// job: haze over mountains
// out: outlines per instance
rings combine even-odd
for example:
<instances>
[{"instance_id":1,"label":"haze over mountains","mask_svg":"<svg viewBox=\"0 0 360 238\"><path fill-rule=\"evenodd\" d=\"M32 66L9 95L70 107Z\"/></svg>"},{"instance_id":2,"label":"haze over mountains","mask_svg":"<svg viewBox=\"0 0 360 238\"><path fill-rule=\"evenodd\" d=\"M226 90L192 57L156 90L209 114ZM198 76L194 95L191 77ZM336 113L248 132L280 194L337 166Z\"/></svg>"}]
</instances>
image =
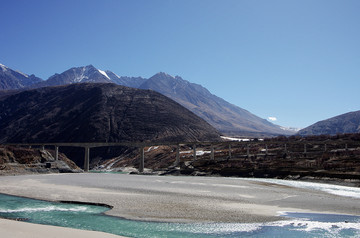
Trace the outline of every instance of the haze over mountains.
<instances>
[{"instance_id":1,"label":"haze over mountains","mask_svg":"<svg viewBox=\"0 0 360 238\"><path fill-rule=\"evenodd\" d=\"M279 126L259 117L212 94L205 88L200 85L189 82L178 76L174 77L165 73L158 73L148 79L139 77L121 77L110 71L104 71L97 69L91 65L81 67L74 67L60 74L55 74L45 81L35 81L19 88L35 88L88 82L97 83L114 83L129 87L154 90L174 100L204 119L223 134L231 136L243 136L258 137L294 134L295 131L285 130ZM6 89L14 89L11 86Z\"/></svg>"}]
</instances>

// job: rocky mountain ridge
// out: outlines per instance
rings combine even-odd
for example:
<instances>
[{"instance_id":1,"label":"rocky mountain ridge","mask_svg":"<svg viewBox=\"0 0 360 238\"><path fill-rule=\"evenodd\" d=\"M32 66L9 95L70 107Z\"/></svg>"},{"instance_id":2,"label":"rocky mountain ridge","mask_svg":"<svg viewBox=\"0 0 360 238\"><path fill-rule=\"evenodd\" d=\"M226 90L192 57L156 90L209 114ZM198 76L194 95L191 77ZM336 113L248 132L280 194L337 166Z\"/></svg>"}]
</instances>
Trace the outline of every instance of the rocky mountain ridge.
<instances>
[{"instance_id":1,"label":"rocky mountain ridge","mask_svg":"<svg viewBox=\"0 0 360 238\"><path fill-rule=\"evenodd\" d=\"M321 135L323 134L332 135L348 133L360 133L360 111L355 111L336 116L316 123L299 131L298 134L303 136L312 135Z\"/></svg>"},{"instance_id":2,"label":"rocky mountain ridge","mask_svg":"<svg viewBox=\"0 0 360 238\"><path fill-rule=\"evenodd\" d=\"M208 90L200 85L193 83L187 81L178 76L174 77L168 74L161 72L156 74L148 79L140 77L121 77L110 71L105 71L98 69L91 65L81 67L74 67L60 74L56 74L52 76L47 80L28 86L31 88L35 88L51 86L55 86L86 82L99 83L113 83L129 87L154 90L172 99L193 112L205 120L217 129L223 134L230 136L257 137L265 137L281 135L290 135L295 133L291 130L287 130L264 119L260 118L246 110L232 104L215 95L211 94Z\"/></svg>"},{"instance_id":3,"label":"rocky mountain ridge","mask_svg":"<svg viewBox=\"0 0 360 238\"><path fill-rule=\"evenodd\" d=\"M0 64L0 90L14 90L29 87L34 84L36 84L42 81L43 80L39 78L34 75L30 75L30 76L19 71L13 70L6 66L2 64Z\"/></svg>"},{"instance_id":4,"label":"rocky mountain ridge","mask_svg":"<svg viewBox=\"0 0 360 238\"><path fill-rule=\"evenodd\" d=\"M161 72L148 79L139 87L142 89L150 89L158 92L176 101L207 121L221 132L224 134L233 136L242 135L252 137L262 137L280 135L289 135L293 133L283 129L279 126L260 118L246 110L232 104L215 95L211 94L208 90L200 85L193 83L187 81L178 76L174 77L165 73Z\"/></svg>"}]
</instances>

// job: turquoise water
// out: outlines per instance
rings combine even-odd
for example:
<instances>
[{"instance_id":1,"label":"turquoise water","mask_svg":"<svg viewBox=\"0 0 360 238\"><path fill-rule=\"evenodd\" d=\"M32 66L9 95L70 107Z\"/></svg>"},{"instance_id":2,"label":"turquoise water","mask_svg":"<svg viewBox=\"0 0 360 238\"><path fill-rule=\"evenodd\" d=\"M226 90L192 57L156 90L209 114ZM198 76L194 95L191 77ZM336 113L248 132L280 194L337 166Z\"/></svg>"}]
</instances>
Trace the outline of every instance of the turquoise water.
<instances>
[{"instance_id":1,"label":"turquoise water","mask_svg":"<svg viewBox=\"0 0 360 238\"><path fill-rule=\"evenodd\" d=\"M299 213L287 213L283 215L289 219L276 222L262 223L202 223L190 224L174 223L142 222L123 219L105 215L104 214L109 208L100 206L76 204L67 204L43 201L0 194L0 216L10 218L22 218L32 223L52 225L89 230L93 230L131 237L237 237L360 237L360 217L356 216L325 214Z\"/></svg>"}]
</instances>

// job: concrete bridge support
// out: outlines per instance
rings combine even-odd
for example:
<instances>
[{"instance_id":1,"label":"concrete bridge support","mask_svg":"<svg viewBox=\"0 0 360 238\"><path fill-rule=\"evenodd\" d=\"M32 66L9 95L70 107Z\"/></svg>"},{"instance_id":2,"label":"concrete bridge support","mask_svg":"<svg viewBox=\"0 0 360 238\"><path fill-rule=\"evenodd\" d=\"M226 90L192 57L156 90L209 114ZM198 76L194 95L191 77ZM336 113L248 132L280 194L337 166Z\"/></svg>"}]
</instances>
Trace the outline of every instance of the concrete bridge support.
<instances>
[{"instance_id":1,"label":"concrete bridge support","mask_svg":"<svg viewBox=\"0 0 360 238\"><path fill-rule=\"evenodd\" d=\"M87 172L89 171L89 163L90 151L90 147L83 147L85 148L85 152L84 167L84 171Z\"/></svg>"},{"instance_id":2,"label":"concrete bridge support","mask_svg":"<svg viewBox=\"0 0 360 238\"><path fill-rule=\"evenodd\" d=\"M268 145L266 143L265 148L265 155L268 155Z\"/></svg>"},{"instance_id":3,"label":"concrete bridge support","mask_svg":"<svg viewBox=\"0 0 360 238\"><path fill-rule=\"evenodd\" d=\"M196 159L196 144L194 144L193 147L193 157L195 161Z\"/></svg>"},{"instance_id":4,"label":"concrete bridge support","mask_svg":"<svg viewBox=\"0 0 360 238\"><path fill-rule=\"evenodd\" d=\"M211 160L215 160L214 153L214 145L211 145L211 153L210 157L211 155Z\"/></svg>"},{"instance_id":5,"label":"concrete bridge support","mask_svg":"<svg viewBox=\"0 0 360 238\"><path fill-rule=\"evenodd\" d=\"M180 162L180 145L177 145L176 152L176 157L175 166L178 166Z\"/></svg>"},{"instance_id":6,"label":"concrete bridge support","mask_svg":"<svg viewBox=\"0 0 360 238\"><path fill-rule=\"evenodd\" d=\"M144 147L140 147L140 156L139 171L140 173L144 172Z\"/></svg>"},{"instance_id":7,"label":"concrete bridge support","mask_svg":"<svg viewBox=\"0 0 360 238\"><path fill-rule=\"evenodd\" d=\"M229 159L233 158L232 157L231 150L231 144L229 144Z\"/></svg>"},{"instance_id":8,"label":"concrete bridge support","mask_svg":"<svg viewBox=\"0 0 360 238\"><path fill-rule=\"evenodd\" d=\"M59 148L58 146L55 146L55 160L58 160Z\"/></svg>"}]
</instances>

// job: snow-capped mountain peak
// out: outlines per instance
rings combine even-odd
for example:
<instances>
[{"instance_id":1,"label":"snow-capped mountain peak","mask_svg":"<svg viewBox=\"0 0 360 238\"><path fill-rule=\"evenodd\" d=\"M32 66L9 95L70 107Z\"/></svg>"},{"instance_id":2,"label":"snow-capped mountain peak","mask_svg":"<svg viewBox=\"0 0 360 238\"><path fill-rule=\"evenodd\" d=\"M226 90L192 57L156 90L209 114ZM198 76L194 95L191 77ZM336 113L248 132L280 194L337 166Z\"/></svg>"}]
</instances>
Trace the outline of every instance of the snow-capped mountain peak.
<instances>
[{"instance_id":1,"label":"snow-capped mountain peak","mask_svg":"<svg viewBox=\"0 0 360 238\"><path fill-rule=\"evenodd\" d=\"M29 77L28 75L22 72L17 70L13 70L6 66L0 63L0 67L3 72L10 71L12 71L22 75L23 76L27 78Z\"/></svg>"},{"instance_id":2,"label":"snow-capped mountain peak","mask_svg":"<svg viewBox=\"0 0 360 238\"><path fill-rule=\"evenodd\" d=\"M41 82L42 80L34 75L30 76L26 74L16 70L14 70L2 64L0 64L0 90L17 89L19 89L24 88L37 83Z\"/></svg>"},{"instance_id":3,"label":"snow-capped mountain peak","mask_svg":"<svg viewBox=\"0 0 360 238\"><path fill-rule=\"evenodd\" d=\"M40 87L51 86L63 85L67 84L80 83L91 82L108 83L112 82L108 74L103 71L96 68L92 65L86 65L88 66L75 67L65 71L64 72L60 74L56 74L52 76L47 80L42 83L43 84L38 86Z\"/></svg>"}]
</instances>

